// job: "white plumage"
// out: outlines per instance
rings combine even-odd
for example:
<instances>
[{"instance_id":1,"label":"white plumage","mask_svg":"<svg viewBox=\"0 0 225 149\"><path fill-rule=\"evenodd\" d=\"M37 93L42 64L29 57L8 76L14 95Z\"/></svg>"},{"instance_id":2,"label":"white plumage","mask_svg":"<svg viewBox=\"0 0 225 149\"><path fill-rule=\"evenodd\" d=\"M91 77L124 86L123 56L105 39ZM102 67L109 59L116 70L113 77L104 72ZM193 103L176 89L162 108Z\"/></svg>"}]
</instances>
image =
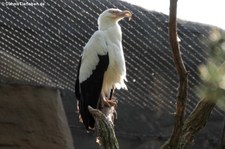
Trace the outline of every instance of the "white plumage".
<instances>
[{"instance_id":1,"label":"white plumage","mask_svg":"<svg viewBox=\"0 0 225 149\"><path fill-rule=\"evenodd\" d=\"M121 36L122 36L121 30L119 25L115 25L112 29L110 29L102 31L100 30L95 33L91 38L84 48L84 51L82 57L82 61L80 69L80 76L79 74L80 83L89 78L92 73L92 72L96 67L99 61L98 55L105 55L107 52L109 56L109 65L106 72L105 73L103 81L103 85L102 90L105 94L109 92L112 88L114 86L118 89L122 88L126 88L124 81L126 78L126 69L124 56L122 46L121 40L122 40ZM119 39L115 38L117 37L121 38Z\"/></svg>"},{"instance_id":2,"label":"white plumage","mask_svg":"<svg viewBox=\"0 0 225 149\"><path fill-rule=\"evenodd\" d=\"M106 43L103 34L104 36L104 32L100 31L96 31L92 36L84 48L84 50L82 54L82 56L80 70L79 78L80 82L81 83L87 79L92 75L92 71L95 70L96 66L98 65L99 61L98 55L106 55L107 53L108 52Z\"/></svg>"},{"instance_id":3,"label":"white plumage","mask_svg":"<svg viewBox=\"0 0 225 149\"><path fill-rule=\"evenodd\" d=\"M95 82L95 77L98 78L101 88L100 93L103 98L109 97L110 91L114 88L119 89L124 88L122 89L127 89L124 81L126 81L126 68L124 54L122 44L122 35L121 28L118 22L125 17L131 17L131 13L128 11L122 11L118 9L114 9L110 8L112 9L108 9L101 14L98 19L98 24L99 30L95 32L85 46L83 50L79 71L78 77L79 83L81 86L81 90L76 88L76 93L78 90L81 95L84 94L88 94L87 90L90 88L91 84L85 83L85 82ZM103 65L103 63L107 64L106 69L97 68L98 66ZM93 100L91 99L82 99L86 107L88 103L86 100ZM83 85L84 90L82 93L82 84L87 84L88 88ZM100 56L105 56L104 60L100 60ZM99 74L104 77L99 79L99 75ZM95 87L91 87L91 91ZM96 73L98 76L96 77ZM97 99L92 99L95 100ZM82 117L82 112L81 115Z\"/></svg>"}]
</instances>

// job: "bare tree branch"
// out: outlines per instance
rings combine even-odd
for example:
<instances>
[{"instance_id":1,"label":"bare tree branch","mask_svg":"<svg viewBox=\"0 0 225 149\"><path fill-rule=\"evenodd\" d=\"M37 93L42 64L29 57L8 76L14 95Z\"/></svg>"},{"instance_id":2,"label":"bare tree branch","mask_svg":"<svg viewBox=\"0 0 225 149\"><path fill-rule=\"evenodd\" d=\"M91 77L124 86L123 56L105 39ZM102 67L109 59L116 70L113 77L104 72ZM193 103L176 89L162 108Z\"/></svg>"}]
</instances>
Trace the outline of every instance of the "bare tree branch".
<instances>
[{"instance_id":1,"label":"bare tree branch","mask_svg":"<svg viewBox=\"0 0 225 149\"><path fill-rule=\"evenodd\" d=\"M175 120L175 125L172 134L170 138L162 147L163 148L176 148L178 144L183 125L183 119L186 103L187 95L187 91L188 77L187 72L182 59L179 45L178 41L177 32L177 23L176 19L177 11L177 0L170 0L170 5L169 24L169 37L171 48L172 48L173 58L175 65L179 78L179 87L178 92L176 109Z\"/></svg>"},{"instance_id":2,"label":"bare tree branch","mask_svg":"<svg viewBox=\"0 0 225 149\"><path fill-rule=\"evenodd\" d=\"M216 104L216 100L215 100L208 98L204 98L199 102L193 111L188 117L185 121L182 131L181 137L179 142L178 147L179 149L183 149L187 148L188 144L192 142L194 135L205 126L212 111Z\"/></svg>"}]
</instances>

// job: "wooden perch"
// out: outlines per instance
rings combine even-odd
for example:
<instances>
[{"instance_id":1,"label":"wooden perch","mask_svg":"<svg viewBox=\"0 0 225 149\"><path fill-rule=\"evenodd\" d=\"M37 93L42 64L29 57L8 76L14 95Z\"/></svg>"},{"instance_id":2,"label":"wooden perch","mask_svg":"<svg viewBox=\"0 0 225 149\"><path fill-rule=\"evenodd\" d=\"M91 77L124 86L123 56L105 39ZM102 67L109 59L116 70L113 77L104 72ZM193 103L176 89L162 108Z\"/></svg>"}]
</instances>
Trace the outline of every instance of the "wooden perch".
<instances>
[{"instance_id":1,"label":"wooden perch","mask_svg":"<svg viewBox=\"0 0 225 149\"><path fill-rule=\"evenodd\" d=\"M112 116L114 113L114 107L104 107L102 111L104 111L104 113L97 109L93 109L93 108L89 106L88 108L90 113L91 113L95 120L95 130L97 135L96 140L96 141L102 149L119 149L119 145L116 137L114 129L114 125L110 118L107 116Z\"/></svg>"},{"instance_id":2,"label":"wooden perch","mask_svg":"<svg viewBox=\"0 0 225 149\"><path fill-rule=\"evenodd\" d=\"M184 113L186 104L187 94L188 75L182 59L179 45L178 41L177 32L177 23L176 19L177 9L177 0L170 0L170 6L169 25L169 37L170 43L172 50L173 58L175 65L179 78L179 87L178 91L176 108L175 121L175 125L171 136L168 142L167 142L161 147L164 148L176 148L178 144L181 132L182 132L183 122Z\"/></svg>"}]
</instances>

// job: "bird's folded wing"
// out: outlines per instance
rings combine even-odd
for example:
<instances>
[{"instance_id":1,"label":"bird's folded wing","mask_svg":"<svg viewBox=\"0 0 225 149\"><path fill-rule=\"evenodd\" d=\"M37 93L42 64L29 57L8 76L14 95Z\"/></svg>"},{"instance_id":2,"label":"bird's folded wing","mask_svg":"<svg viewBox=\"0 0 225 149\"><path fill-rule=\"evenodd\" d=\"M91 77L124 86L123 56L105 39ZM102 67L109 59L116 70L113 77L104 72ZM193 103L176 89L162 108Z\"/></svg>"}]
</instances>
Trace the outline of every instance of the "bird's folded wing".
<instances>
[{"instance_id":1,"label":"bird's folded wing","mask_svg":"<svg viewBox=\"0 0 225 149\"><path fill-rule=\"evenodd\" d=\"M84 48L84 50L82 54L82 58L81 63L79 79L81 83L82 82L88 78L92 75L93 70L95 70L97 65L98 65L99 61L99 56L102 56L107 55L107 45L106 40L104 37L104 31L96 31L92 36Z\"/></svg>"}]
</instances>

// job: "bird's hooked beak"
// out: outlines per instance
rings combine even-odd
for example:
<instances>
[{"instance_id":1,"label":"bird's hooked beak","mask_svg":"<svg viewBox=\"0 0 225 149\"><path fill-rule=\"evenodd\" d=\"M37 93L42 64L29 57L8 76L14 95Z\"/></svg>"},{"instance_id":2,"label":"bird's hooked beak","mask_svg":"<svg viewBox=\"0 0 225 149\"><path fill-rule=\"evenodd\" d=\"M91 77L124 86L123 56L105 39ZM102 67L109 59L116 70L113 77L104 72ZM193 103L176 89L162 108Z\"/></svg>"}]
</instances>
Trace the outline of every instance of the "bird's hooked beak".
<instances>
[{"instance_id":1,"label":"bird's hooked beak","mask_svg":"<svg viewBox=\"0 0 225 149\"><path fill-rule=\"evenodd\" d=\"M132 15L133 14L129 11L127 10L123 10L125 11L122 11L117 14L118 18L123 18L127 17L129 20L130 22Z\"/></svg>"}]
</instances>

